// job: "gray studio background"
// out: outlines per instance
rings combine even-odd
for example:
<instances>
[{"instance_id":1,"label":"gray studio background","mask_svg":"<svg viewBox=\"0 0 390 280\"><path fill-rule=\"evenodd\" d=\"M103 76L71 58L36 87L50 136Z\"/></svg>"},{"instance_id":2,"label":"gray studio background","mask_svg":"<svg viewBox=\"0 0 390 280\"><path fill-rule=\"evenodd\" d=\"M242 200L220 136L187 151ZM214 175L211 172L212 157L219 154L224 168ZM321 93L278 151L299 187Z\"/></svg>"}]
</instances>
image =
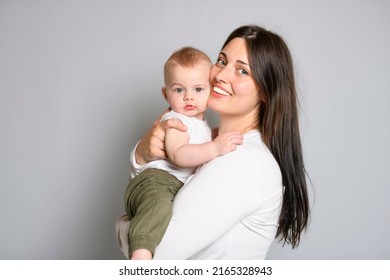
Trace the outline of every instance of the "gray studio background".
<instances>
[{"instance_id":1,"label":"gray studio background","mask_svg":"<svg viewBox=\"0 0 390 280\"><path fill-rule=\"evenodd\" d=\"M390 147L390 32L390 1L280 1L243 0L189 1L42 1L0 0L0 259L123 259L116 246L114 235L114 221L123 211L123 196L128 179L129 151L166 106L161 94L163 64L172 51L185 45L192 45L203 50L215 59L224 40L233 29L244 24L260 24L282 35L288 43L295 61L301 106L302 137L307 169L314 186L310 193L315 198L310 228L297 251L275 244L268 255L268 259L390 259L390 180L389 173ZM210 122L216 125L216 117L210 112Z\"/></svg>"}]
</instances>

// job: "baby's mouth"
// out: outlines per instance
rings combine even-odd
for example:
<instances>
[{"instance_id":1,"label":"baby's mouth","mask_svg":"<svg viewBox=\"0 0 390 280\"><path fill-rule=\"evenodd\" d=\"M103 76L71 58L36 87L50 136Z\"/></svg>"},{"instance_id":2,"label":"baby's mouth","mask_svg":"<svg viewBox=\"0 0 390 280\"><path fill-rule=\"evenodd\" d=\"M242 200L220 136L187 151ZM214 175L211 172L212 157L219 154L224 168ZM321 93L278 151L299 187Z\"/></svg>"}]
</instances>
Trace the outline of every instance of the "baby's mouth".
<instances>
[{"instance_id":1,"label":"baby's mouth","mask_svg":"<svg viewBox=\"0 0 390 280\"><path fill-rule=\"evenodd\" d=\"M185 108L187 110L194 110L196 107L197 106L191 105L186 105Z\"/></svg>"}]
</instances>

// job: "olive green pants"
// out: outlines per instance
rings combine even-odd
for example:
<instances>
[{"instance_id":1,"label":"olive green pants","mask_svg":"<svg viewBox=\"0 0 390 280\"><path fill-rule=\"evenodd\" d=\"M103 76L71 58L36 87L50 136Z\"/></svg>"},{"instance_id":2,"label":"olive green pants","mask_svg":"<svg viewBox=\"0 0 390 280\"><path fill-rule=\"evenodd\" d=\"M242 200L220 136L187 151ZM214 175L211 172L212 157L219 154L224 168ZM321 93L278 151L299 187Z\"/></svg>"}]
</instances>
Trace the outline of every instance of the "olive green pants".
<instances>
[{"instance_id":1,"label":"olive green pants","mask_svg":"<svg viewBox=\"0 0 390 280\"><path fill-rule=\"evenodd\" d=\"M174 197L183 184L177 178L165 171L151 168L145 170L131 180L127 188L125 195L125 208L128 215L131 220L128 237L129 237L129 257L132 253L135 249L148 249L154 254L155 249L160 242L165 232L172 215L172 203Z\"/></svg>"}]
</instances>

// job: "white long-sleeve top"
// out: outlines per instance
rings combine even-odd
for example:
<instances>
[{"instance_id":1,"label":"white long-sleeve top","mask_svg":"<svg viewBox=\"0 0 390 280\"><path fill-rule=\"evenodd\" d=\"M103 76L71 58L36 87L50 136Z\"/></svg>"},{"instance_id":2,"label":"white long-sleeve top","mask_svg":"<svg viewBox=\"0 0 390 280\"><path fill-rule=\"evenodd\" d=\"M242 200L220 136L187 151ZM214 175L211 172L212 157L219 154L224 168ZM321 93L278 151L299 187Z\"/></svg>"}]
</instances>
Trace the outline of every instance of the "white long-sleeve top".
<instances>
[{"instance_id":1,"label":"white long-sleeve top","mask_svg":"<svg viewBox=\"0 0 390 280\"><path fill-rule=\"evenodd\" d=\"M282 194L283 190L281 173L278 164L269 150L263 142L258 131L252 130L244 135L244 142L235 151L216 158L199 168L195 174L190 177L175 197L173 207L173 214L167 230L155 253L154 259L264 259L275 236L282 204ZM133 172L137 172L141 167L135 163L134 150L131 157Z\"/></svg>"}]
</instances>

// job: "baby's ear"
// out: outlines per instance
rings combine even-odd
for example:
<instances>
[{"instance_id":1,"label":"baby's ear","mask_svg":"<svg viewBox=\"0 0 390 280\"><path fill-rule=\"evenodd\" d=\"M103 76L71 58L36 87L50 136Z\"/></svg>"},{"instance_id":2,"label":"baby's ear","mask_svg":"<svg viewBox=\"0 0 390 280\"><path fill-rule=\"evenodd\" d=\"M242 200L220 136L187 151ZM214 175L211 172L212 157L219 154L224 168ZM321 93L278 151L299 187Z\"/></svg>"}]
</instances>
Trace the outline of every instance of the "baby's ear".
<instances>
[{"instance_id":1,"label":"baby's ear","mask_svg":"<svg viewBox=\"0 0 390 280\"><path fill-rule=\"evenodd\" d=\"M163 95L166 100L167 100L167 96L166 87L162 87L161 90Z\"/></svg>"}]
</instances>

